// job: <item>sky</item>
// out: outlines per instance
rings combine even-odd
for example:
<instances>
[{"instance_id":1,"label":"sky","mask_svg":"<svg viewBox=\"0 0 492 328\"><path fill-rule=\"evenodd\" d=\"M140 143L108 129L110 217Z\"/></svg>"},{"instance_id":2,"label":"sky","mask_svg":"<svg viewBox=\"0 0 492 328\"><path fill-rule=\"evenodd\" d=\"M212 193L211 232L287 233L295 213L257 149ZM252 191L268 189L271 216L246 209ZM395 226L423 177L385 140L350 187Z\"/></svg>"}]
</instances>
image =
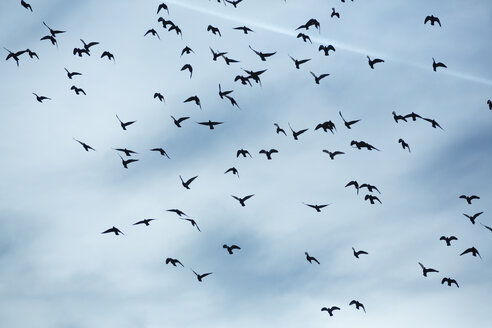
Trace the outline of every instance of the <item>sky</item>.
<instances>
[{"instance_id":1,"label":"sky","mask_svg":"<svg viewBox=\"0 0 492 328\"><path fill-rule=\"evenodd\" d=\"M460 1L396 1L244 0L236 6L205 0L165 1L170 11L156 14L159 1L31 0L32 12L22 7L19 1L0 2L0 44L13 52L28 48L36 52L40 60L21 54L18 67L12 58L0 63L0 149L2 153L0 188L0 322L7 327L279 327L344 327L489 326L492 262L492 233L482 225L491 226L492 113L485 102L492 97L491 20L492 4L486 0L464 4ZM381 204L364 201L367 190L344 186L351 180L378 186ZM234 81L235 75L247 75L243 70L268 70L261 75L261 84L244 85ZM392 112L402 115L414 112L438 122L442 130L423 120L394 123ZM313 17L320 22L320 29L305 29L313 44L297 39L298 27ZM124 168L115 148L131 148L137 161ZM85 57L73 56L72 49L82 47L81 40L98 42ZM173 21L182 31L182 37L163 28L158 17ZM50 32L43 24L65 32L56 36L58 47L41 38ZM178 208L195 220L201 231L166 209ZM239 109L218 95L219 83L237 101ZM336 126L334 133L315 130L316 124L331 120ZM350 146L351 140L367 142L380 150L359 150ZM210 48L240 62L227 65L222 57L213 62ZM426 15L438 16L443 27L424 25ZM263 61L248 48L277 53ZM332 44L336 50L327 56L317 50L320 44ZM210 120L224 123L212 130L196 123ZM184 268L164 264L167 257L180 259ZM259 150L273 148L279 150L269 161ZM330 74L317 85L309 72ZM460 253L472 246L477 248L482 258ZM444 276L455 279L460 287L441 285ZM469 205L458 197L463 194L480 196ZM170 116L191 117L176 128ZM439 271L424 277L419 263ZM367 313L348 305L352 299L363 303ZM290 57L311 60L296 69ZM254 194L243 207L231 195L241 197ZM309 129L295 141L288 125L295 130ZM101 234L116 225L125 235ZM186 190L179 179L198 176ZM371 69L366 56L385 60ZM329 204L319 213L304 204ZM242 247L231 255L221 246L225 244ZM432 71L432 57L448 66ZM322 149L345 152L332 160ZM235 157L238 149L248 149L252 157ZM338 113L348 120L361 120L347 129ZM255 32L245 34L232 28L246 25ZM183 100L197 95L202 108ZM473 225L464 215L482 212ZM441 235L458 237L448 248ZM338 306L332 318L320 308ZM171 159L149 150L160 147L165 149ZM214 272L199 282L192 270L201 273ZM123 130L115 115L123 121L137 121ZM155 218L148 226L132 224L146 218ZM206 31L209 24L219 28L222 36ZM114 54L114 61L99 57L105 50ZM64 68L82 73L69 80ZM32 92L51 98L39 104ZM355 258L351 247L370 253ZM75 138L95 148L87 153ZM186 45L193 49L193 54L179 56ZM83 88L87 95L76 95L70 87ZM165 103L152 98L156 91L165 96ZM193 66L193 76L180 68L185 64ZM307 262L305 252L316 258L321 264ZM223 172L236 166L240 177ZM397 142L401 138L410 145L411 153ZM144 33L154 27L161 39ZM288 133L276 134L275 122ZM334 7L341 18L329 17Z\"/></svg>"}]
</instances>

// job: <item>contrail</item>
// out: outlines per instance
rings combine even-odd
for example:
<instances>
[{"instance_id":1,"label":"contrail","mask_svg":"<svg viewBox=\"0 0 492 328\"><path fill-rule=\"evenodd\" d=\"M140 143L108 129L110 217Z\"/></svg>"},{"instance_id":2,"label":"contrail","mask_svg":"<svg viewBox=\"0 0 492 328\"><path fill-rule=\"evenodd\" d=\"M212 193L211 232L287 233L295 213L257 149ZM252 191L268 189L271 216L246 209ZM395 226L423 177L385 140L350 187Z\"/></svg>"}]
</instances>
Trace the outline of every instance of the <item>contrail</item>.
<instances>
[{"instance_id":1,"label":"contrail","mask_svg":"<svg viewBox=\"0 0 492 328\"><path fill-rule=\"evenodd\" d=\"M169 0L168 2L180 7L193 11L241 24L252 26L258 29L262 29L271 32L294 38L297 38L297 32L247 19L224 14L197 6L188 4L181 1ZM339 49L363 55L377 56L381 56L387 61L389 60L407 65L424 70L430 69L430 64L426 65L394 57L388 54L382 54L381 52L377 52L349 45L334 39L329 40L320 36L312 36L311 40L319 44L323 44L330 43L334 45L336 49ZM455 71L451 69L443 69L439 73L444 74L461 79L473 82L492 86L492 80Z\"/></svg>"}]
</instances>

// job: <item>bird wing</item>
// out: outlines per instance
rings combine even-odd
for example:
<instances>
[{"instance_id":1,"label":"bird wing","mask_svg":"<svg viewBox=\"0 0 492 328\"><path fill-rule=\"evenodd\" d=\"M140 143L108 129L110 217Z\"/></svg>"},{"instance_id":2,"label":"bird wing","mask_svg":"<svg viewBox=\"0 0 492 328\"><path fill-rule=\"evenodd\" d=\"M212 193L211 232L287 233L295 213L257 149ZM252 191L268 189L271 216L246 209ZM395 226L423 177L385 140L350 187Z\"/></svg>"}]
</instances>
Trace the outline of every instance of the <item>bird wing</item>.
<instances>
[{"instance_id":1,"label":"bird wing","mask_svg":"<svg viewBox=\"0 0 492 328\"><path fill-rule=\"evenodd\" d=\"M242 198L244 199L241 200L245 201L255 195L253 194L249 195L248 195Z\"/></svg>"},{"instance_id":2,"label":"bird wing","mask_svg":"<svg viewBox=\"0 0 492 328\"><path fill-rule=\"evenodd\" d=\"M431 17L430 16L426 16L425 21L424 19L424 24L425 24L429 21L431 21Z\"/></svg>"},{"instance_id":3,"label":"bird wing","mask_svg":"<svg viewBox=\"0 0 492 328\"><path fill-rule=\"evenodd\" d=\"M298 61L299 65L307 62L311 60L312 59L303 59Z\"/></svg>"}]
</instances>

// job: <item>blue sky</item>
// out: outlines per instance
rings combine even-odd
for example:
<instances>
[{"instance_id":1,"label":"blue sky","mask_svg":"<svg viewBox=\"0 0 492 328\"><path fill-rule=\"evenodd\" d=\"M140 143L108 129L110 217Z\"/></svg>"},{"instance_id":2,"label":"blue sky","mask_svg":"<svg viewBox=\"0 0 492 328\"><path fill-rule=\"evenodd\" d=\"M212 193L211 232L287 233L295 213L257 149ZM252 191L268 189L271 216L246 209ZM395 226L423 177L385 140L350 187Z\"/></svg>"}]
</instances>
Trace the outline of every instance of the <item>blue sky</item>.
<instances>
[{"instance_id":1,"label":"blue sky","mask_svg":"<svg viewBox=\"0 0 492 328\"><path fill-rule=\"evenodd\" d=\"M245 0L237 6L202 0L165 1L171 14L156 11L159 1L31 1L32 13L13 0L0 3L1 45L13 52L29 48L39 54L39 60L21 54L18 68L12 59L0 63L1 152L0 322L9 327L164 327L291 327L414 326L489 327L491 234L480 223L491 226L492 137L491 114L485 102L492 97L491 47L487 31L491 30L492 5L484 0L466 4L456 1L385 1ZM344 187L351 180L378 186L382 204L371 205L363 199L366 192ZM267 70L261 77L262 85L244 86L233 80L243 69ZM433 129L427 121L394 123L392 111L403 115L414 112L437 121L444 129ZM309 29L312 44L296 39L296 28L314 17L321 23L321 30ZM139 161L124 169L114 147L136 150ZM68 31L58 36L58 47L39 39L48 33L43 21L53 28ZM164 30L156 18L172 19L183 30L183 38ZM82 47L80 40L101 42L82 58L72 55L73 47ZM201 232L165 209L179 208L198 222ZM213 61L209 48L228 52L227 56L241 62L227 66L222 59ZM382 151L352 150L350 140L364 140ZM335 134L313 131L316 124L330 120L337 126ZM218 83L239 103L240 110L218 96ZM266 52L278 52L263 63L247 46ZM443 27L423 25L424 17L432 14L439 17ZM337 50L326 57L317 50L320 44L333 44ZM195 123L209 120L225 122L212 131ZM441 286L442 277L455 277L461 288ZM289 132L289 122L295 130L310 128L296 142ZM459 237L450 248L438 239L442 234ZM483 259L458 254L475 245ZM425 279L417 262L439 270ZM181 186L180 177L198 176L187 191ZM223 243L239 245L242 249L230 256L222 247ZM179 258L186 268L166 266L166 257ZM297 70L289 56L312 59ZM462 215L484 211L474 226ZM348 305L353 298L365 304L366 314ZM361 119L349 130L344 127L338 111L348 120ZM481 197L469 205L458 196L473 193ZM432 56L449 67L433 73ZM100 234L112 226L118 227L126 236ZM201 99L202 109L183 100L196 94ZM243 207L231 197L255 194ZM332 317L319 309L335 305L342 309ZM214 273L199 283L191 270ZM179 130L170 117L190 116ZM332 161L321 149L345 151ZM270 162L258 150L279 149ZM302 204L331 204L318 213ZM371 71L367 56L385 59ZM114 115L125 121L137 120L124 132ZM330 74L317 85L309 72ZM156 218L149 227L131 225L145 218ZM253 158L236 158L237 149L248 149ZM73 137L94 147L96 152L85 152ZM357 260L352 254L352 247L370 252ZM99 57L106 49L115 55L115 63ZM208 24L219 27L222 38L206 31ZM193 77L179 69L187 62L194 67ZM247 35L231 28L245 25L255 31ZM171 160L148 150L162 146ZM63 68L83 73L69 81ZM70 86L82 87L88 95L75 96ZM160 34L160 40L143 34L152 27ZM275 134L275 122L287 131L288 137ZM397 139L402 138L411 146L411 153L402 149ZM240 178L223 172L231 166L238 168ZM319 260L321 265L307 263L305 251ZM53 98L39 104L32 92ZM187 44L196 54L179 56ZM166 103L153 99L154 92L163 93ZM340 13L340 19L330 18L332 6Z\"/></svg>"}]
</instances>

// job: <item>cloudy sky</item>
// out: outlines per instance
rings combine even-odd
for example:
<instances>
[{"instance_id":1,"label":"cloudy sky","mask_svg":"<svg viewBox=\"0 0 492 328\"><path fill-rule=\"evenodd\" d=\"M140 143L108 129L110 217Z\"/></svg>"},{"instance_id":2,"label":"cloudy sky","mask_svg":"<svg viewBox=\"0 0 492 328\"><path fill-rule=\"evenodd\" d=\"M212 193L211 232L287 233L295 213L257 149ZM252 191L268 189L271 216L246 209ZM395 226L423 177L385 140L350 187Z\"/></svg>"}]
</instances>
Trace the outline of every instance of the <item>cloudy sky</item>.
<instances>
[{"instance_id":1,"label":"cloudy sky","mask_svg":"<svg viewBox=\"0 0 492 328\"><path fill-rule=\"evenodd\" d=\"M12 58L0 63L0 148L2 152L0 188L0 322L7 327L292 327L415 326L488 327L492 284L492 233L482 225L492 226L492 145L492 113L485 102L492 97L492 45L490 41L492 6L489 0L463 1L396 1L244 0L235 7L212 0L165 1L170 11L156 14L159 1L30 0L33 13L11 0L0 2L0 45L14 52L28 48L36 52L40 60L21 54L18 68ZM382 204L363 201L368 189L344 188L352 180L377 186ZM434 128L425 120L394 123L392 112L403 115L414 112L437 121L443 129ZM312 44L297 38L296 28L314 17L320 22L320 30L308 29ZM246 74L243 70L265 70L260 84L242 85L233 77ZM124 168L115 147L135 150L138 161ZM73 56L72 49L83 47L80 39L99 42L86 57ZM157 20L160 16L180 26L182 37L165 30ZM166 209L179 208L198 223L201 232ZM58 47L40 38L50 33L42 21L54 29L67 31L56 36ZM209 46L240 62L227 66L222 57L213 62ZM381 151L358 150L349 145L352 140L367 142ZM313 130L317 124L331 120L336 126L334 133ZM238 102L240 109L218 95L218 83ZM427 15L439 16L442 27L422 24ZM331 44L337 49L327 57L317 50L320 44ZM212 131L196 123L209 120L225 122ZM277 53L263 62L247 46L261 51ZM439 271L424 278L418 262ZM438 238L443 235L459 237L449 248ZM361 120L348 130L337 112L341 111L347 120ZM342 308L331 317L319 309L336 305ZM242 247L232 256L222 248L223 243ZM198 177L186 191L178 178ZM455 278L460 288L440 284L443 277ZM164 264L167 257L180 259L185 268ZM243 207L230 195L243 196L254 194ZM463 194L481 196L470 205L458 197ZM202 108L182 101L195 95L200 98ZM364 304L367 314L348 305L352 299ZM100 234L115 225L126 235ZM483 259L461 252L474 245ZM237 149L247 149L253 158L236 158ZM304 204L331 204L318 213ZM310 73L330 73L317 85ZM371 70L366 57L385 59ZM294 141L288 124L295 130L309 129ZM296 69L290 57L311 60ZM177 129L170 116L189 118ZM483 212L474 225L463 215ZM198 282L192 271L214 273ZM246 35L232 28L245 25L255 31ZM73 138L91 145L96 151L86 152ZM137 121L124 131L115 116L125 121ZM148 227L132 224L145 218L155 218ZM432 57L448 66L432 71ZM209 23L221 30L222 38L207 31ZM345 152L332 160L322 149ZM277 148L270 161L259 150ZM170 159L148 150L157 147L165 149ZM69 81L64 68L82 73ZM180 69L185 63L193 66L193 77ZM303 253L307 251L321 263L310 264ZM87 94L76 96L70 86L82 87ZM39 104L32 92L52 98ZM355 259L351 247L369 252ZM274 122L287 131L287 136L276 134ZM114 62L100 56L104 50L114 54ZM180 56L183 47L190 46L195 53ZM401 148L400 137L410 145L411 153ZM165 96L165 103L152 98L156 91ZM240 178L224 171L236 166ZM144 33L154 27L161 39ZM334 7L341 18L329 17Z\"/></svg>"}]
</instances>

